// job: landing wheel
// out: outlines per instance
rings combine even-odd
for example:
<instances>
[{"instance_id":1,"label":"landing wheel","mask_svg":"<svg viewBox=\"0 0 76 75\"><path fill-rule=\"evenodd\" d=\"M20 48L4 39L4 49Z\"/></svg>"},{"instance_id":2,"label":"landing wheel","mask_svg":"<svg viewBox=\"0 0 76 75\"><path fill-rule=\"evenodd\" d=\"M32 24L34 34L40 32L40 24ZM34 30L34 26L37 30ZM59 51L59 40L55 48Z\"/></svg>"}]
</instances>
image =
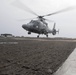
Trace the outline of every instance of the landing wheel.
<instances>
[{"instance_id":1,"label":"landing wheel","mask_svg":"<svg viewBox=\"0 0 76 75\"><path fill-rule=\"evenodd\" d=\"M48 35L45 36L48 37Z\"/></svg>"},{"instance_id":2,"label":"landing wheel","mask_svg":"<svg viewBox=\"0 0 76 75\"><path fill-rule=\"evenodd\" d=\"M31 32L28 32L28 34L31 34Z\"/></svg>"},{"instance_id":3,"label":"landing wheel","mask_svg":"<svg viewBox=\"0 0 76 75\"><path fill-rule=\"evenodd\" d=\"M36 37L39 38L39 35Z\"/></svg>"}]
</instances>

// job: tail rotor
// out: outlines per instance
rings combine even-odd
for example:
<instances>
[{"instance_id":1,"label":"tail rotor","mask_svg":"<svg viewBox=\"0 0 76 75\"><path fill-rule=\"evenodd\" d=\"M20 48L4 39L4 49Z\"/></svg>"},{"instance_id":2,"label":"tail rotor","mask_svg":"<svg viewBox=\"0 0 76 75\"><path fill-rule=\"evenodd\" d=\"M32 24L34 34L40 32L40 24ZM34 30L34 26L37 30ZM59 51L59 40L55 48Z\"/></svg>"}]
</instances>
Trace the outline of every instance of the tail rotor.
<instances>
[{"instance_id":1,"label":"tail rotor","mask_svg":"<svg viewBox=\"0 0 76 75\"><path fill-rule=\"evenodd\" d=\"M59 35L59 28L57 31L55 27L56 27L56 24L55 22L52 30L52 34L55 35L56 35L57 32Z\"/></svg>"}]
</instances>

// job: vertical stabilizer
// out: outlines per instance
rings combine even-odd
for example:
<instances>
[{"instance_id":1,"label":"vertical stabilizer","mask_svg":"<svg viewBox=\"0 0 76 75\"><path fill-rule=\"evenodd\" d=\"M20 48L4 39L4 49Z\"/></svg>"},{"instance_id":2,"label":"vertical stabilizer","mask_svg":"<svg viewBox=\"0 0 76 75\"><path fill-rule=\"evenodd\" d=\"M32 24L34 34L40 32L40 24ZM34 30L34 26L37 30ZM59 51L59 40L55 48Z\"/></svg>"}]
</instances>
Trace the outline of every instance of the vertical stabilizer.
<instances>
[{"instance_id":1,"label":"vertical stabilizer","mask_svg":"<svg viewBox=\"0 0 76 75\"><path fill-rule=\"evenodd\" d=\"M54 23L53 29L55 29L56 23Z\"/></svg>"},{"instance_id":2,"label":"vertical stabilizer","mask_svg":"<svg viewBox=\"0 0 76 75\"><path fill-rule=\"evenodd\" d=\"M56 30L55 25L56 27L56 23L55 22L52 30L52 34L55 35L56 35L57 32L59 35L59 30Z\"/></svg>"}]
</instances>

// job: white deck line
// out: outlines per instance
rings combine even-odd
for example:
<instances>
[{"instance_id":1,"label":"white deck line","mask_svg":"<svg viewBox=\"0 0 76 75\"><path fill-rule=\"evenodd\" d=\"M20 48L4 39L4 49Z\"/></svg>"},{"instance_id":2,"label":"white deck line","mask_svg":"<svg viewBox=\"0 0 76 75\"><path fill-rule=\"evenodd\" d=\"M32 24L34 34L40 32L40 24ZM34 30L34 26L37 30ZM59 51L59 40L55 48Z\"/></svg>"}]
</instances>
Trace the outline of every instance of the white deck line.
<instances>
[{"instance_id":1,"label":"white deck line","mask_svg":"<svg viewBox=\"0 0 76 75\"><path fill-rule=\"evenodd\" d=\"M74 50L69 56L63 64L53 75L76 75L76 47Z\"/></svg>"}]
</instances>

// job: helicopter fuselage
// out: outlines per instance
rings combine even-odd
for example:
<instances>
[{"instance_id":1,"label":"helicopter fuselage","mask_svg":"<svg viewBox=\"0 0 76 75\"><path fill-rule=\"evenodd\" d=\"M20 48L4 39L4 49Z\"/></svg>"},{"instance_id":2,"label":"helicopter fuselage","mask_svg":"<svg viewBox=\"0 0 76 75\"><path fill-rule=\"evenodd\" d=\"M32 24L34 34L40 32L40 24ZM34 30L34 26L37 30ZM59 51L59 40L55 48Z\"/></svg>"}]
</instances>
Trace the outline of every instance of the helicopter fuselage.
<instances>
[{"instance_id":1,"label":"helicopter fuselage","mask_svg":"<svg viewBox=\"0 0 76 75\"><path fill-rule=\"evenodd\" d=\"M22 26L25 30L29 31L30 34L32 32L35 33L47 35L49 33L51 33L51 31L48 27L47 23L46 22L42 22L38 20L31 20L29 23L25 24L22 25Z\"/></svg>"},{"instance_id":2,"label":"helicopter fuselage","mask_svg":"<svg viewBox=\"0 0 76 75\"><path fill-rule=\"evenodd\" d=\"M14 4L13 2L12 4L18 8L19 8L25 11L27 10L28 12L36 16L37 20L31 20L29 23L22 25L23 28L28 31L28 34L31 34L31 32L36 33L39 35L42 34L46 35L48 38L48 33L52 33L52 35L56 35L57 31L59 34L59 29L58 32L55 28L55 24L57 24L55 22L50 20L51 21L49 22L54 22L54 25L52 30L50 30L46 22L44 21L49 21L49 20L44 17L49 16L50 16L61 13L65 11L67 11L74 8L70 7L54 12L49 14L44 15L40 15L36 14L36 13L26 6L19 0L15 0ZM39 36L38 35L38 37L39 37Z\"/></svg>"}]
</instances>

